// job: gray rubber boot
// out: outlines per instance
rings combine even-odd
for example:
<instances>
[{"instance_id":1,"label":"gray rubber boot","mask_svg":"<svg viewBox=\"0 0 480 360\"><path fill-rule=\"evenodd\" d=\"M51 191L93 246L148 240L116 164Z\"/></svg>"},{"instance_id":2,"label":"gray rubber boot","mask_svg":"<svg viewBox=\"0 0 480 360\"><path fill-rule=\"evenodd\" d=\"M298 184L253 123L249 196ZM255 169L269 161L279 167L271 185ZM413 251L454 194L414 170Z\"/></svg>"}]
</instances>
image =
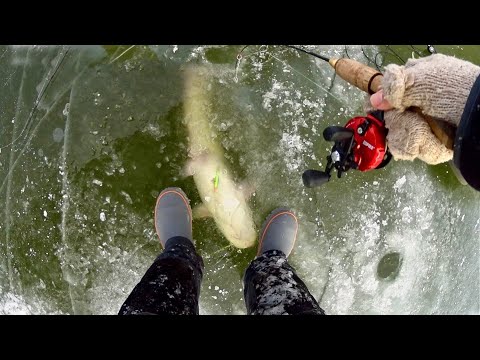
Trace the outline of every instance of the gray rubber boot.
<instances>
[{"instance_id":1,"label":"gray rubber boot","mask_svg":"<svg viewBox=\"0 0 480 360\"><path fill-rule=\"evenodd\" d=\"M158 196L155 208L155 228L161 244L164 248L167 241L172 238L178 236L184 237L193 242L192 231L192 212L189 204L189 200L183 191L179 188L170 187L163 190Z\"/></svg>"},{"instance_id":2,"label":"gray rubber boot","mask_svg":"<svg viewBox=\"0 0 480 360\"><path fill-rule=\"evenodd\" d=\"M280 250L288 257L293 249L296 239L298 227L298 222L293 212L286 208L277 208L267 218L263 225L260 235L259 245L257 255L258 256L269 250Z\"/></svg>"}]
</instances>

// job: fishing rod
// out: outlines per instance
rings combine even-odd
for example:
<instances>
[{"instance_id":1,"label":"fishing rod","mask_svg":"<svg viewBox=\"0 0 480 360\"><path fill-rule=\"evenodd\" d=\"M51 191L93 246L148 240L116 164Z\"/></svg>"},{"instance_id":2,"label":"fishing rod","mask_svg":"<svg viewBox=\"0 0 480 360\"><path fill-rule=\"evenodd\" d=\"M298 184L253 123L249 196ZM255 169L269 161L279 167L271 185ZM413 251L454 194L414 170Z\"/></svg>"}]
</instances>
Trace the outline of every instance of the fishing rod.
<instances>
[{"instance_id":1,"label":"fishing rod","mask_svg":"<svg viewBox=\"0 0 480 360\"><path fill-rule=\"evenodd\" d=\"M325 61L328 62L329 62L330 59L326 57L319 54L313 53L315 52L308 51L304 49L291 45L283 45L285 46L310 55Z\"/></svg>"},{"instance_id":2,"label":"fishing rod","mask_svg":"<svg viewBox=\"0 0 480 360\"><path fill-rule=\"evenodd\" d=\"M380 90L383 77L382 73L368 66L350 58L330 58L301 48L293 45L281 45L312 56L329 63L337 75L352 85L367 93L372 94ZM455 127L444 121L421 113L420 108L412 107L408 109L421 114L429 124L433 132L440 141L444 145L449 149L453 149L453 142L455 138ZM241 50L237 56L237 68L239 62L242 58L242 52L250 45L246 45ZM432 54L437 52L432 45L427 45L427 50Z\"/></svg>"},{"instance_id":3,"label":"fishing rod","mask_svg":"<svg viewBox=\"0 0 480 360\"><path fill-rule=\"evenodd\" d=\"M331 171L335 168L340 179L342 173L352 168L364 171L381 168L387 165L392 157L387 147L386 140L387 133L383 117L383 111L375 111L364 117L356 117L348 121L345 127L331 126L326 128L323 134L325 140L334 142L331 155L327 157L326 171L306 170L302 176L305 187L314 187L329 181ZM382 73L368 66L350 58L330 58L290 45L286 46L308 54L327 62L341 78L365 92L372 94L380 90L383 78ZM439 119L426 115L417 107L411 107L407 110L414 111L422 116L428 123L432 131L444 146L452 150L456 129L453 125ZM426 49L431 53L436 53L435 48L429 44Z\"/></svg>"},{"instance_id":4,"label":"fishing rod","mask_svg":"<svg viewBox=\"0 0 480 360\"><path fill-rule=\"evenodd\" d=\"M350 169L357 169L361 171L366 171L383 168L390 162L392 156L388 149L386 141L387 131L383 117L383 111L376 110L364 116L360 116L350 119L344 127L336 126L328 126L323 133L324 140L335 142L331 152L327 159L327 165L325 171L313 170L306 170L302 176L303 182L306 187L316 187L329 181L331 171L336 168L338 177ZM330 58L301 48L293 45L281 45L323 60L329 63L337 75L352 85L369 94L373 94L380 90L383 78L383 74L377 70L350 58ZM422 115L429 125L432 131L445 147L453 150L453 142L455 138L455 127L442 120L423 114L419 108L412 107L407 110L414 111ZM428 45L427 49L431 54L436 52L432 45ZM236 68L241 58L241 54L247 46L238 54Z\"/></svg>"},{"instance_id":5,"label":"fishing rod","mask_svg":"<svg viewBox=\"0 0 480 360\"><path fill-rule=\"evenodd\" d=\"M383 78L383 74L378 71L352 59L346 58L328 58L310 51L305 50L296 46L289 45L284 46L306 53L329 63L334 70L341 78L365 92L372 94L380 90ZM449 149L453 150L453 142L455 138L455 128L451 125L440 119L434 118L421 113L420 109L413 107L410 109L421 114L429 124L433 132L442 143ZM436 53L435 48L431 45L427 45L427 50L431 53Z\"/></svg>"}]
</instances>

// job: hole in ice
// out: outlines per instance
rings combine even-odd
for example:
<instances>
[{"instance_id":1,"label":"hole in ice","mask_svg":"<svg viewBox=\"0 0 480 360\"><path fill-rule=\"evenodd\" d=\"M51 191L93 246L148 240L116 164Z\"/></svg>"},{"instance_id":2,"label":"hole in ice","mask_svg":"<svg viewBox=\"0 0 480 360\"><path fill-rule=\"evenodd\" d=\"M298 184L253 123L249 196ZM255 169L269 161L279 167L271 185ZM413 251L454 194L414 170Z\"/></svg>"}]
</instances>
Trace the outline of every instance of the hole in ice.
<instances>
[{"instance_id":1,"label":"hole in ice","mask_svg":"<svg viewBox=\"0 0 480 360\"><path fill-rule=\"evenodd\" d=\"M402 263L402 257L400 253L396 252L391 252L383 256L379 263L377 267L377 275L380 279L387 280L394 280L397 276L400 270Z\"/></svg>"}]
</instances>

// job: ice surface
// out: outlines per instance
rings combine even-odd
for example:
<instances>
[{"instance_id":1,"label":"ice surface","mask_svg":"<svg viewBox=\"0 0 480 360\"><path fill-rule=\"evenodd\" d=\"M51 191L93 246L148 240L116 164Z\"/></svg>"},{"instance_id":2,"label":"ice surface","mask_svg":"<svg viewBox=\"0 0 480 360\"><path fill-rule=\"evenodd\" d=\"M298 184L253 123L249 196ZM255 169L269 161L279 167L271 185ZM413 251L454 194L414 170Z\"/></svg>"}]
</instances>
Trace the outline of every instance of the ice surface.
<instances>
[{"instance_id":1,"label":"ice surface","mask_svg":"<svg viewBox=\"0 0 480 360\"><path fill-rule=\"evenodd\" d=\"M328 314L384 314L479 313L480 197L475 191L459 184L447 164L431 167L418 162L393 161L384 169L366 173L352 172L315 190L303 188L301 173L308 168L322 169L331 145L323 140L322 131L327 125L342 125L352 116L361 114L364 95L333 75L329 65L286 49L268 47L263 53L254 45L246 51L234 82L235 58L241 47L227 46L137 46L71 47L62 67L42 98L30 124L26 123L47 77L67 47L4 47L0 49L1 123L1 147L25 131L15 144L0 151L0 204L0 314L35 313L114 314L161 250L153 223L154 201L163 187L181 186L195 205L201 201L191 178L182 176L188 157L188 139L182 116L183 67L186 62L210 62L215 70L207 96L212 100L210 124L236 180L247 180L256 190L249 203L258 229L271 209L287 205L297 213L300 225L296 247L289 260ZM196 245L206 264L199 309L202 314L245 314L242 277L256 249L239 250L231 247L210 218L193 221ZM402 267L393 279L378 278L377 267L383 256L396 251L402 256ZM329 56L344 56L345 46L314 46L310 49ZM348 46L348 56L366 62L360 46ZM362 49L370 56L379 49L368 45ZM446 48L458 56L468 55L465 50ZM480 53L471 52L468 56L479 61Z\"/></svg>"}]
</instances>

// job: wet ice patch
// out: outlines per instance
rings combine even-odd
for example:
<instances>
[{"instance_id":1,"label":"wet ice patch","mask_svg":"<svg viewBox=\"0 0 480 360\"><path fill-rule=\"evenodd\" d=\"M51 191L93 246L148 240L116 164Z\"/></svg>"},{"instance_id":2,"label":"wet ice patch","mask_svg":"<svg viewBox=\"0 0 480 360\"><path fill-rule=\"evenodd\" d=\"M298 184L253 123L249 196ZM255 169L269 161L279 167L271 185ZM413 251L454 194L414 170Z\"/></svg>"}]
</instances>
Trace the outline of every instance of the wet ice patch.
<instances>
[{"instance_id":1,"label":"wet ice patch","mask_svg":"<svg viewBox=\"0 0 480 360\"><path fill-rule=\"evenodd\" d=\"M157 141L161 140L162 137L166 135L166 132L162 130L158 124L148 123L141 131L150 135L156 139Z\"/></svg>"},{"instance_id":2,"label":"wet ice patch","mask_svg":"<svg viewBox=\"0 0 480 360\"><path fill-rule=\"evenodd\" d=\"M263 108L278 118L278 124L277 129L271 129L282 135L279 144L275 151L286 166L285 172L297 171L304 166L308 159L316 159L313 147L314 142L318 137L313 129L318 125L318 120L321 119L328 96L325 92L320 92L314 87L309 86L306 90L298 85L298 77L287 75L288 80L279 81L275 78L271 80L271 90L264 92L262 104Z\"/></svg>"},{"instance_id":3,"label":"wet ice patch","mask_svg":"<svg viewBox=\"0 0 480 360\"><path fill-rule=\"evenodd\" d=\"M393 187L396 191L397 190L403 187L406 182L406 176L404 175L396 181Z\"/></svg>"},{"instance_id":4,"label":"wet ice patch","mask_svg":"<svg viewBox=\"0 0 480 360\"><path fill-rule=\"evenodd\" d=\"M32 314L31 307L27 305L23 299L17 296L10 293L7 293L0 301L0 314L5 315L27 315Z\"/></svg>"},{"instance_id":5,"label":"wet ice patch","mask_svg":"<svg viewBox=\"0 0 480 360\"><path fill-rule=\"evenodd\" d=\"M279 95L280 94L285 90L285 86L281 83L274 79L273 82L271 90L267 92L262 96L263 98L263 106L265 110L270 111L272 110L272 100L277 99Z\"/></svg>"},{"instance_id":6,"label":"wet ice patch","mask_svg":"<svg viewBox=\"0 0 480 360\"><path fill-rule=\"evenodd\" d=\"M311 152L311 148L313 143L297 134L283 133L280 141L281 147L279 152L283 153L283 158L288 171L294 171L299 169L305 163L304 159L304 155L309 152Z\"/></svg>"},{"instance_id":7,"label":"wet ice patch","mask_svg":"<svg viewBox=\"0 0 480 360\"><path fill-rule=\"evenodd\" d=\"M59 128L55 128L52 135L53 136L53 140L56 142L58 142L62 141L63 137L64 137L64 133L63 129Z\"/></svg>"},{"instance_id":8,"label":"wet ice patch","mask_svg":"<svg viewBox=\"0 0 480 360\"><path fill-rule=\"evenodd\" d=\"M401 214L402 221L405 223L409 223L413 220L412 213L412 209L408 206L407 206L402 209Z\"/></svg>"},{"instance_id":9,"label":"wet ice patch","mask_svg":"<svg viewBox=\"0 0 480 360\"><path fill-rule=\"evenodd\" d=\"M323 301L324 306L332 313L365 314L417 314L456 313L467 310L471 302L464 297L470 291L462 287L468 280L468 275L458 275L452 278L452 270L465 266L463 262L454 259L459 237L465 230L458 226L464 213L449 204L449 197L444 195L441 202L434 201L442 192L435 180L425 175L399 168L402 173L399 177L392 176L391 184L395 184L396 192L382 191L380 199L362 210L359 221L352 219L339 234L345 241L333 249L330 257L332 269ZM329 243L337 243L337 239L329 239ZM376 206L385 211L375 211Z\"/></svg>"},{"instance_id":10,"label":"wet ice patch","mask_svg":"<svg viewBox=\"0 0 480 360\"><path fill-rule=\"evenodd\" d=\"M18 294L2 292L0 287L0 315L29 315L56 314L58 315L63 313L53 308L48 304L44 302L37 298L28 298L18 295ZM44 288L45 284L40 278L39 288Z\"/></svg>"},{"instance_id":11,"label":"wet ice patch","mask_svg":"<svg viewBox=\"0 0 480 360\"><path fill-rule=\"evenodd\" d=\"M121 192L120 190L120 194L124 197L127 202L127 203L132 204L133 202L131 196L126 192L122 190Z\"/></svg>"}]
</instances>

